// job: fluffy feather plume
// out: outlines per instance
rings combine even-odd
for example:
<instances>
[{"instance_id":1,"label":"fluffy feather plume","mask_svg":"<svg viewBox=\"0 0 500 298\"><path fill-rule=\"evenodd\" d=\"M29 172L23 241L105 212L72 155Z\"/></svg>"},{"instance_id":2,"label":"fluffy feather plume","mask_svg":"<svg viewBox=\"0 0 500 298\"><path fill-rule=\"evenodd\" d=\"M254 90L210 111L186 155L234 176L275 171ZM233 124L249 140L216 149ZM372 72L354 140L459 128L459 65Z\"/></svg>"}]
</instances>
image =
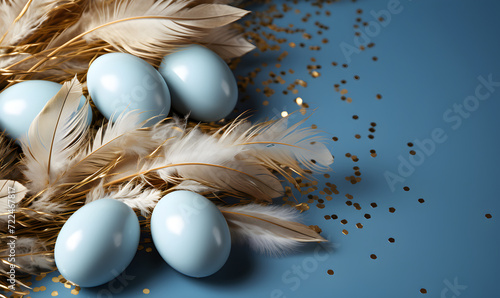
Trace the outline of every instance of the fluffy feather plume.
<instances>
[{"instance_id":1,"label":"fluffy feather plume","mask_svg":"<svg viewBox=\"0 0 500 298\"><path fill-rule=\"evenodd\" d=\"M119 186L118 190L107 192L102 186L96 187L86 196L86 203L89 203L99 199L106 198L116 199L123 202L133 209L141 211L141 215L145 217L150 214L156 204L161 196L161 191L154 188L148 188L146 184L142 183L136 184L130 182L126 184Z\"/></svg>"},{"instance_id":2,"label":"fluffy feather plume","mask_svg":"<svg viewBox=\"0 0 500 298\"><path fill-rule=\"evenodd\" d=\"M26 138L22 139L22 148L25 155L23 162L26 170L24 172L26 178L30 181L29 188L32 193L38 193L54 182L64 172L71 157L75 155L81 147L85 139L85 135L88 129L87 121L89 110L87 101L83 107L79 109L78 108L82 94L82 89L81 85L75 77L73 80L64 84L59 92L51 99L40 113L33 121L30 127ZM42 197L42 201L48 199L49 193Z\"/></svg>"},{"instance_id":3,"label":"fluffy feather plume","mask_svg":"<svg viewBox=\"0 0 500 298\"><path fill-rule=\"evenodd\" d=\"M36 237L18 237L16 240L16 249L15 266L21 269L22 273L35 274L41 271L51 270L54 266L53 256L48 253L43 242ZM0 244L2 248L0 255L5 256L9 255L8 239L4 238L0 240ZM9 264L6 258L2 260L0 270L5 272L9 270Z\"/></svg>"},{"instance_id":4,"label":"fluffy feather plume","mask_svg":"<svg viewBox=\"0 0 500 298\"><path fill-rule=\"evenodd\" d=\"M310 228L297 222L299 219L299 214L293 209L288 207L266 206L255 204L232 207L219 207L227 221L230 227L232 238L237 241L248 243L253 249L262 253L267 253L273 255L277 255L294 250L301 244L305 242L323 242L327 241L316 232Z\"/></svg>"}]
</instances>

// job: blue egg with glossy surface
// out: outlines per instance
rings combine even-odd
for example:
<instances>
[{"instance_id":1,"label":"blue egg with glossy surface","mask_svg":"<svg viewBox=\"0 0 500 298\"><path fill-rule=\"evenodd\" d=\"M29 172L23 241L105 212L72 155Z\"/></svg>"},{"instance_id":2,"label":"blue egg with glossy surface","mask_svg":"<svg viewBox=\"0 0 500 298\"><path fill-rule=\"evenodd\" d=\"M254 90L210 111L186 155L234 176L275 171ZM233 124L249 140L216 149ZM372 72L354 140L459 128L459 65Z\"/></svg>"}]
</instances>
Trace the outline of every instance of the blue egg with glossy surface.
<instances>
[{"instance_id":1,"label":"blue egg with glossy surface","mask_svg":"<svg viewBox=\"0 0 500 298\"><path fill-rule=\"evenodd\" d=\"M0 131L5 130L10 137L14 139L20 139L26 135L32 122L45 106L49 100L55 96L63 85L54 82L41 80L33 80L18 83L6 89L0 93ZM92 112L89 105L89 114L87 122L90 125L92 121ZM82 95L79 108L83 107L87 99Z\"/></svg>"},{"instance_id":2,"label":"blue egg with glossy surface","mask_svg":"<svg viewBox=\"0 0 500 298\"><path fill-rule=\"evenodd\" d=\"M154 244L160 254L167 263L179 272L192 277L204 277L214 274L224 265L229 255L231 247L231 239L228 225L223 215L215 205L204 197L196 193L188 191L175 191L164 196L154 209L151 220L151 231Z\"/></svg>"},{"instance_id":3,"label":"blue egg with glossy surface","mask_svg":"<svg viewBox=\"0 0 500 298\"><path fill-rule=\"evenodd\" d=\"M55 260L57 268L63 277L83 287L94 287L108 282L121 274L131 262L136 253L140 237L140 228L138 218L132 209L121 201L103 198L83 206L72 215L63 226L57 238L55 248Z\"/></svg>"},{"instance_id":4,"label":"blue egg with glossy surface","mask_svg":"<svg viewBox=\"0 0 500 298\"><path fill-rule=\"evenodd\" d=\"M202 46L198 45L191 45L191 46L179 49L178 51L169 55L165 56L159 68L159 71L167 83L170 89L172 97L172 106L177 112L187 115L196 120L208 122L221 120L229 115L234 109L236 105L238 96L238 90L236 80L233 73L228 66L217 54Z\"/></svg>"},{"instance_id":5,"label":"blue egg with glossy surface","mask_svg":"<svg viewBox=\"0 0 500 298\"><path fill-rule=\"evenodd\" d=\"M108 119L116 119L121 113L135 110L139 112L140 121L144 121L149 120L145 126L153 125L166 117L170 110L171 102L169 88L156 69L155 69L145 61L135 56L124 53L110 53L99 57L93 62L89 68L87 76L87 86L92 99L99 111Z\"/></svg>"}]
</instances>

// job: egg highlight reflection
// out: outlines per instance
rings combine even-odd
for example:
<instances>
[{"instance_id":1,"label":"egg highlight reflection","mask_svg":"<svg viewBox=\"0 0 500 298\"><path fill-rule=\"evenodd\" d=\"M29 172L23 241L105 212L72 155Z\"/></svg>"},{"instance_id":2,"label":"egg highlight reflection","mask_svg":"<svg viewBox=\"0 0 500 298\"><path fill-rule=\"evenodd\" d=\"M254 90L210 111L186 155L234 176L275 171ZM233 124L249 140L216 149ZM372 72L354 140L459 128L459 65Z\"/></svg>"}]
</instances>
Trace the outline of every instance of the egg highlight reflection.
<instances>
[{"instance_id":1,"label":"egg highlight reflection","mask_svg":"<svg viewBox=\"0 0 500 298\"><path fill-rule=\"evenodd\" d=\"M231 241L230 232L225 218L216 206L206 198L196 193L188 191L175 191L162 198L154 209L151 220L151 231L154 244L160 254L167 263L179 272L192 277L205 277L215 273L224 265L229 255L231 247Z\"/></svg>"},{"instance_id":2,"label":"egg highlight reflection","mask_svg":"<svg viewBox=\"0 0 500 298\"><path fill-rule=\"evenodd\" d=\"M170 89L172 97L172 106L177 112L187 115L196 120L208 122L221 120L230 114L234 109L237 102L238 92L237 84L234 75L228 66L217 54L202 46L198 45L192 45L169 55L165 56L159 68L159 71L167 83Z\"/></svg>"},{"instance_id":3,"label":"egg highlight reflection","mask_svg":"<svg viewBox=\"0 0 500 298\"><path fill-rule=\"evenodd\" d=\"M31 80L18 83L4 90L0 95L0 131L5 130L10 137L14 139L20 139L26 135L32 122L45 106L49 100L55 96L63 85L51 81L35 80ZM92 112L89 105L89 114L87 122L90 126L92 119ZM86 98L82 96L79 107L80 109L85 104Z\"/></svg>"},{"instance_id":4,"label":"egg highlight reflection","mask_svg":"<svg viewBox=\"0 0 500 298\"><path fill-rule=\"evenodd\" d=\"M124 203L117 200L104 198L90 203L77 210L67 221L62 228L57 238L54 252L56 265L63 277L83 287L94 287L108 282L121 274L130 263L135 255L138 246L140 235L140 228L138 218L132 209Z\"/></svg>"},{"instance_id":5,"label":"egg highlight reflection","mask_svg":"<svg viewBox=\"0 0 500 298\"><path fill-rule=\"evenodd\" d=\"M101 56L94 61L89 68L87 76L87 84L90 95L98 110L108 119L114 120L121 114L126 111L138 111L140 121L150 120L145 126L153 125L166 117L170 110L171 102L169 88L156 69L155 69L145 61L132 55L123 53L109 53Z\"/></svg>"}]
</instances>

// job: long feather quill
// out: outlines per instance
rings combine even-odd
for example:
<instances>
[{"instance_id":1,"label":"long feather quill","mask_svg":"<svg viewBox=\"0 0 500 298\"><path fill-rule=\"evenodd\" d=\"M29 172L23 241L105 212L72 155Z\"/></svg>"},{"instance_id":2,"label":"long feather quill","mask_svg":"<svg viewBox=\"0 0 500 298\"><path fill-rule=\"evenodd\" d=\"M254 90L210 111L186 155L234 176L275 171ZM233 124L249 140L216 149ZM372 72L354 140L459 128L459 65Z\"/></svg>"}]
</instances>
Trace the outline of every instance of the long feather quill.
<instances>
[{"instance_id":1,"label":"long feather quill","mask_svg":"<svg viewBox=\"0 0 500 298\"><path fill-rule=\"evenodd\" d=\"M254 250L272 255L276 255L295 250L301 243L310 242L323 242L327 241L316 232L310 228L297 222L299 219L299 215L297 211L288 207L266 206L255 204L248 204L248 205L229 207L219 207L227 221L230 227L232 238L238 241L247 242Z\"/></svg>"},{"instance_id":2,"label":"long feather quill","mask_svg":"<svg viewBox=\"0 0 500 298\"><path fill-rule=\"evenodd\" d=\"M85 134L88 129L87 120L89 111L88 108L88 100L79 110L78 108L82 94L82 88L76 77L73 80L64 84L59 92L50 100L39 114L33 121L30 127L27 135L21 142L22 147L25 157L23 162L25 167L24 174L29 181L29 188L32 193L37 193L43 190L60 176L66 169L69 159L78 153L85 139Z\"/></svg>"},{"instance_id":3,"label":"long feather quill","mask_svg":"<svg viewBox=\"0 0 500 298\"><path fill-rule=\"evenodd\" d=\"M81 37L88 42L103 40L110 44L120 51L125 51L135 55L147 58L156 57L167 54L177 47L195 42L208 34L209 30L226 25L237 20L249 12L229 5L217 4L203 4L193 5L194 1L185 0L179 1L170 0L162 1L147 0L141 1L125 0L118 3L104 1L92 2L76 24L68 29L50 43L49 47L54 48Z\"/></svg>"}]
</instances>

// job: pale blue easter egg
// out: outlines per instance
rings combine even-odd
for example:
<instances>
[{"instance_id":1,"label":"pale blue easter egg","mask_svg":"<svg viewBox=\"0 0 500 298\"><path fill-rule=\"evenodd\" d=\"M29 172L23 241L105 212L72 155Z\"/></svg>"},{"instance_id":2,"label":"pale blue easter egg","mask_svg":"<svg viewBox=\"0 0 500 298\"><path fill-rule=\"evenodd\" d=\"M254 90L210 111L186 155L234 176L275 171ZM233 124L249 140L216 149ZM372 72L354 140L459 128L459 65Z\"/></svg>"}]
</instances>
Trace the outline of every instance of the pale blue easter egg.
<instances>
[{"instance_id":1,"label":"pale blue easter egg","mask_svg":"<svg viewBox=\"0 0 500 298\"><path fill-rule=\"evenodd\" d=\"M6 89L0 93L0 131L5 130L8 135L14 139L20 139L26 135L32 122L45 106L49 100L57 94L63 85L51 81L35 80L17 83ZM92 112L89 105L89 115L87 121L89 125L92 121ZM80 102L80 109L85 103L86 99L83 95Z\"/></svg>"},{"instance_id":2,"label":"pale blue easter egg","mask_svg":"<svg viewBox=\"0 0 500 298\"><path fill-rule=\"evenodd\" d=\"M170 110L171 102L169 88L156 69L155 69L145 61L135 56L124 53L110 53L99 57L93 62L89 68L87 76L87 86L92 99L99 111L108 119L115 120L122 112L135 111L139 112L140 121L144 121L149 120L145 126L153 125L166 117Z\"/></svg>"},{"instance_id":3,"label":"pale blue easter egg","mask_svg":"<svg viewBox=\"0 0 500 298\"><path fill-rule=\"evenodd\" d=\"M228 225L223 215L215 205L203 196L189 191L175 191L164 196L154 208L151 220L151 231L154 244L160 254L167 263L179 272L192 277L205 277L217 272L225 263L229 255L231 247L231 239Z\"/></svg>"},{"instance_id":4,"label":"pale blue easter egg","mask_svg":"<svg viewBox=\"0 0 500 298\"><path fill-rule=\"evenodd\" d=\"M73 282L82 287L94 287L108 282L121 274L131 262L137 250L140 236L140 228L138 218L132 209L121 201L103 198L83 206L72 215L63 226L57 238L55 248L55 260L57 268L64 278Z\"/></svg>"},{"instance_id":5,"label":"pale blue easter egg","mask_svg":"<svg viewBox=\"0 0 500 298\"><path fill-rule=\"evenodd\" d=\"M177 52L165 56L159 68L159 71L167 83L170 89L172 97L172 106L176 111L185 115L189 114L191 118L201 121L209 122L221 120L229 115L234 109L236 105L238 96L238 90L236 81L232 72L228 66L217 54L202 46L198 45L192 45L188 47L179 49Z\"/></svg>"}]
</instances>

